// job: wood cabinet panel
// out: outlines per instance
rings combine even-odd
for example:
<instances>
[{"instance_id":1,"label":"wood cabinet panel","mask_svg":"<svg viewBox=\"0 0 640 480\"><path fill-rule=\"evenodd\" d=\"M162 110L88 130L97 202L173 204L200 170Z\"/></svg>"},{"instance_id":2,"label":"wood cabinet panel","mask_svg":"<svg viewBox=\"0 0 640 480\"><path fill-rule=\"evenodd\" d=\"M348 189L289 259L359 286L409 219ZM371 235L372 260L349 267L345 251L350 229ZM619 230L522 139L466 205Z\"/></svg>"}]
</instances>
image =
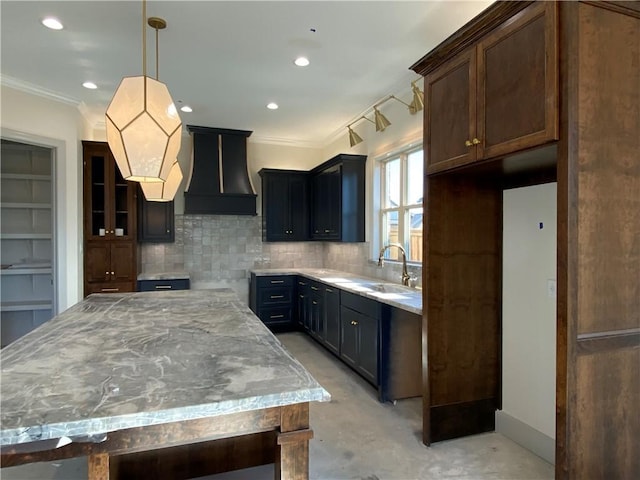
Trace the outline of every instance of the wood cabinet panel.
<instances>
[{"instance_id":1,"label":"wood cabinet panel","mask_svg":"<svg viewBox=\"0 0 640 480\"><path fill-rule=\"evenodd\" d=\"M557 7L554 2L544 2L531 5L440 66L425 77L425 136L427 173L435 173L455 168L478 161L491 159L545 144L558 138L558 118Z\"/></svg>"},{"instance_id":2,"label":"wood cabinet panel","mask_svg":"<svg viewBox=\"0 0 640 480\"><path fill-rule=\"evenodd\" d=\"M529 7L482 40L478 45L478 101L477 131L480 142L477 146L477 159L491 158L545 143L557 139L557 80L557 9L553 2L543 2Z\"/></svg>"},{"instance_id":3,"label":"wood cabinet panel","mask_svg":"<svg viewBox=\"0 0 640 480\"><path fill-rule=\"evenodd\" d=\"M476 60L475 47L461 54L425 79L425 93L427 105L425 111L425 140L427 147L427 153L425 159L428 172L433 172L465 164L474 160L473 151L466 144L470 139L475 137L476 99L474 92L476 81Z\"/></svg>"}]
</instances>

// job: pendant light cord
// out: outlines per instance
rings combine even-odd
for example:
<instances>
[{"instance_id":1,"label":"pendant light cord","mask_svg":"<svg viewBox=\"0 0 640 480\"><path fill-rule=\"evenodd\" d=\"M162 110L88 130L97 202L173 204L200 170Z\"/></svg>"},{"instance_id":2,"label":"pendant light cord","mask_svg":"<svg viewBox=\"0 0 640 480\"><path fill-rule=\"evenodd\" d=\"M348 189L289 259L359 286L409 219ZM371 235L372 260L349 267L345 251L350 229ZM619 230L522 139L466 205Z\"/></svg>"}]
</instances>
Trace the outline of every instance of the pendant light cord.
<instances>
[{"instance_id":1,"label":"pendant light cord","mask_svg":"<svg viewBox=\"0 0 640 480\"><path fill-rule=\"evenodd\" d=\"M146 77L146 0L142 0L142 43L143 49L142 47L143 53L143 76Z\"/></svg>"},{"instance_id":2,"label":"pendant light cord","mask_svg":"<svg viewBox=\"0 0 640 480\"><path fill-rule=\"evenodd\" d=\"M156 80L160 81L159 80L159 56L158 51L159 53L158 41L159 37L158 36L158 29L156 26L155 30L156 36Z\"/></svg>"}]
</instances>

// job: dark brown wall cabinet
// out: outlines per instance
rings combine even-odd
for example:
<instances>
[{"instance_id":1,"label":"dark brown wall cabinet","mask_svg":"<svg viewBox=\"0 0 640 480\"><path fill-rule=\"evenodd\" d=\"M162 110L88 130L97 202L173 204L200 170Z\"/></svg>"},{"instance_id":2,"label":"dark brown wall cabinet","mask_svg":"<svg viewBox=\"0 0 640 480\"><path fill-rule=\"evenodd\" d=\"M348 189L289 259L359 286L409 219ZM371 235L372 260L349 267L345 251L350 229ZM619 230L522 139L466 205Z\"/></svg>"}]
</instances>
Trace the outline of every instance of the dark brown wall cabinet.
<instances>
[{"instance_id":1,"label":"dark brown wall cabinet","mask_svg":"<svg viewBox=\"0 0 640 480\"><path fill-rule=\"evenodd\" d=\"M556 42L557 32L556 9L553 1L534 5L501 25L476 43L452 58L424 78L427 104L425 111L426 172L433 173L537 146L557 139L557 79Z\"/></svg>"},{"instance_id":2,"label":"dark brown wall cabinet","mask_svg":"<svg viewBox=\"0 0 640 480\"><path fill-rule=\"evenodd\" d=\"M423 439L425 443L493 428L493 412L500 407L500 356L502 257L502 190L505 186L557 180L557 269L556 478L640 478L640 461L637 444L640 433L640 286L640 257L637 240L640 236L640 88L640 2L496 2L411 67L426 81L425 133L426 159L423 318Z\"/></svg>"},{"instance_id":3,"label":"dark brown wall cabinet","mask_svg":"<svg viewBox=\"0 0 640 480\"><path fill-rule=\"evenodd\" d=\"M98 292L121 292L136 291L137 265L136 232L136 195L137 183L124 181L106 142L83 141L83 199L84 221L84 296Z\"/></svg>"}]
</instances>

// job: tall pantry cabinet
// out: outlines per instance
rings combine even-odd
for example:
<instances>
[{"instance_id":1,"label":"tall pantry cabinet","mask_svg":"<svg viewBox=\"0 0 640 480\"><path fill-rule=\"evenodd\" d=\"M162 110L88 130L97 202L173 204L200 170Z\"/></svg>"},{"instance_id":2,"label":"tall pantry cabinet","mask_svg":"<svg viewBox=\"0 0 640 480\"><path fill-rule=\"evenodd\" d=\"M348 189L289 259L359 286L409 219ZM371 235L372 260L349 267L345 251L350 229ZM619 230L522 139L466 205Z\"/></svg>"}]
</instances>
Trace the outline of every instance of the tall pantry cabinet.
<instances>
[{"instance_id":1,"label":"tall pantry cabinet","mask_svg":"<svg viewBox=\"0 0 640 480\"><path fill-rule=\"evenodd\" d=\"M53 157L51 149L11 141L3 139L0 158L1 202L0 244L2 265L0 272L1 326L0 339L3 347L52 318L55 312L54 299L55 299L53 253L54 230L53 211Z\"/></svg>"},{"instance_id":2,"label":"tall pantry cabinet","mask_svg":"<svg viewBox=\"0 0 640 480\"><path fill-rule=\"evenodd\" d=\"M136 183L125 181L122 177L107 143L101 142L83 141L83 192L84 224L84 294L126 292L135 291L137 278L136 215Z\"/></svg>"},{"instance_id":3,"label":"tall pantry cabinet","mask_svg":"<svg viewBox=\"0 0 640 480\"><path fill-rule=\"evenodd\" d=\"M556 430L555 474L557 479L588 478L640 478L640 413L640 171L640 2L594 1L554 2L500 2L496 2L411 67L425 78L425 229L423 281L423 435L424 443L493 429L493 412L501 407L500 365L502 281L502 190L513 187L557 181Z\"/></svg>"}]
</instances>

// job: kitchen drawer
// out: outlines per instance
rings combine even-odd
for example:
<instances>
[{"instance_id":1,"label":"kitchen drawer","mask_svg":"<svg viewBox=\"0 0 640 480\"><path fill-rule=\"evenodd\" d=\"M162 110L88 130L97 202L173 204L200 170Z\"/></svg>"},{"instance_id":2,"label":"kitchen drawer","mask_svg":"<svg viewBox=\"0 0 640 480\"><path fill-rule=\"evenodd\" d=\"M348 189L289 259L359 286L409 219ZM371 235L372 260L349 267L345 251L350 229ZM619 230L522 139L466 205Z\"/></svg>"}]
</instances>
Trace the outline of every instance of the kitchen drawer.
<instances>
[{"instance_id":1,"label":"kitchen drawer","mask_svg":"<svg viewBox=\"0 0 640 480\"><path fill-rule=\"evenodd\" d=\"M293 299L293 288L289 286L282 286L284 287L262 288L257 292L258 296L258 303L261 307L263 305L280 304L290 304Z\"/></svg>"},{"instance_id":2,"label":"kitchen drawer","mask_svg":"<svg viewBox=\"0 0 640 480\"><path fill-rule=\"evenodd\" d=\"M86 293L87 295L95 293L117 293L132 292L134 286L133 282L107 282L103 283L93 283L88 285Z\"/></svg>"},{"instance_id":3,"label":"kitchen drawer","mask_svg":"<svg viewBox=\"0 0 640 480\"><path fill-rule=\"evenodd\" d=\"M174 290L183 290L190 289L190 280L187 278L183 279L177 279L155 280L138 280L138 291L151 291Z\"/></svg>"},{"instance_id":4,"label":"kitchen drawer","mask_svg":"<svg viewBox=\"0 0 640 480\"><path fill-rule=\"evenodd\" d=\"M270 326L290 326L292 319L292 309L290 305L285 305L281 306L278 306L260 309L258 316L265 325Z\"/></svg>"},{"instance_id":5,"label":"kitchen drawer","mask_svg":"<svg viewBox=\"0 0 640 480\"><path fill-rule=\"evenodd\" d=\"M294 282L295 276L291 275L280 275L276 276L256 276L256 284L258 289L266 288L271 287L290 287L294 286Z\"/></svg>"},{"instance_id":6,"label":"kitchen drawer","mask_svg":"<svg viewBox=\"0 0 640 480\"><path fill-rule=\"evenodd\" d=\"M379 302L357 295L342 290L341 297L341 305L378 320L381 314L380 310L382 305Z\"/></svg>"}]
</instances>

